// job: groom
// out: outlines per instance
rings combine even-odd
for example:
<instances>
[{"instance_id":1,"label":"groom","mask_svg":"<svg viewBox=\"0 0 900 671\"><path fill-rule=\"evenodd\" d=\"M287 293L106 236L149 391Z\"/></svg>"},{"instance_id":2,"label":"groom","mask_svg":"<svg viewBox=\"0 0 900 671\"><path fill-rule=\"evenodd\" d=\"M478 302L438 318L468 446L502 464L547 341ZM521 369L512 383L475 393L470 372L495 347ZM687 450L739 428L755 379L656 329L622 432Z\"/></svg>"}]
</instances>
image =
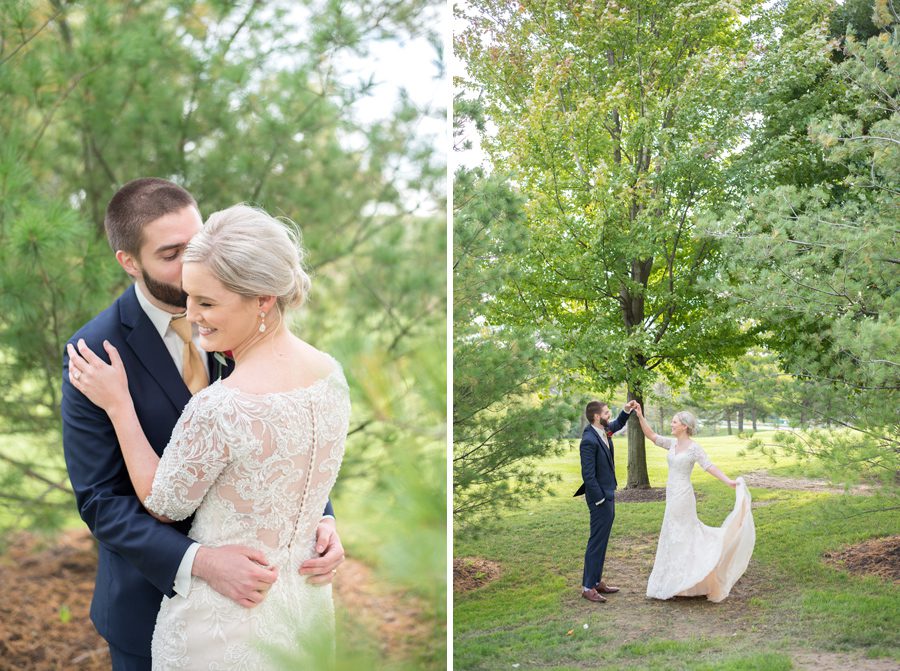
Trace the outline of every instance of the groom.
<instances>
[{"instance_id":1,"label":"groom","mask_svg":"<svg viewBox=\"0 0 900 671\"><path fill-rule=\"evenodd\" d=\"M113 671L149 671L151 639L162 596L187 595L194 575L208 582L212 588L246 608L260 604L277 575L261 552L242 546L206 547L188 538L191 520L166 525L149 516L135 495L109 418L69 383L68 356L63 357L62 409L64 454L80 514L99 542L97 575L90 617L109 645ZM148 178L130 181L114 195L108 206L104 224L117 261L135 282L110 306L71 337L72 344L83 338L94 351L103 352L102 341L109 340L121 353L138 417L149 442L161 454L191 394L230 371L231 365L221 365L210 355L201 356L190 329L177 329L178 314L185 311L186 297L181 288L181 255L190 238L203 226L196 202L186 190L164 179ZM329 502L317 529L316 551L322 556L306 561L299 570L313 583L329 582L344 555Z\"/></svg>"},{"instance_id":2,"label":"groom","mask_svg":"<svg viewBox=\"0 0 900 671\"><path fill-rule=\"evenodd\" d=\"M611 411L607 404L599 401L592 401L587 404L585 414L589 424L585 428L580 445L580 455L583 483L574 496L585 495L590 515L590 534L585 554L582 587L582 597L590 601L600 603L608 600L602 595L618 592L619 588L608 585L601 579L609 537L615 516L614 499L617 483L615 475L614 456L612 436L625 426L636 401L629 401L616 419L610 423Z\"/></svg>"}]
</instances>

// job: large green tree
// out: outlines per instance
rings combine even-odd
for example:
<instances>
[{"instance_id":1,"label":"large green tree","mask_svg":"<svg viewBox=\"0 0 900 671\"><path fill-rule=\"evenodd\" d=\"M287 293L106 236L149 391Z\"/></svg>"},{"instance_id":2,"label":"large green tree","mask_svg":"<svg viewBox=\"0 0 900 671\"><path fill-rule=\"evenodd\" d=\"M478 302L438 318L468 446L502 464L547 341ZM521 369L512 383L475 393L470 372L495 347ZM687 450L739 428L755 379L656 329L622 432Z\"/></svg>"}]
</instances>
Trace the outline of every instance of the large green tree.
<instances>
[{"instance_id":1,"label":"large green tree","mask_svg":"<svg viewBox=\"0 0 900 671\"><path fill-rule=\"evenodd\" d=\"M721 244L696 232L696 212L727 198L729 156L739 148L744 124L737 75L752 53L751 36L733 3L707 0L688 4L672 0L609 2L523 2L513 5L475 0L458 12L467 25L456 37L456 48L468 68L469 85L483 94L494 130L483 137L493 165L510 173L525 195L529 245L511 261L517 273L497 295L509 323L532 326L570 383L608 393L624 380L630 398L641 400L660 374L677 387L704 363L719 362L740 353L750 339L729 314L720 281ZM648 487L643 434L630 422L627 487Z\"/></svg>"}]
</instances>

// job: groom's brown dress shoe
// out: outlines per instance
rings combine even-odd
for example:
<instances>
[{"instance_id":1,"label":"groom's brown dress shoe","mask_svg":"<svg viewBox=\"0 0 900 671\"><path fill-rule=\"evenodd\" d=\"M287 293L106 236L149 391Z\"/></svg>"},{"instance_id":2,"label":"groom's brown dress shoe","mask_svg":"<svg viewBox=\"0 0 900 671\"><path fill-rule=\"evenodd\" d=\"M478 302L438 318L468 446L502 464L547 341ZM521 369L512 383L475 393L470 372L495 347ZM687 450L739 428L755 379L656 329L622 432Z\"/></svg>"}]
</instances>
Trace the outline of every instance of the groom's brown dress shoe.
<instances>
[{"instance_id":1,"label":"groom's brown dress shoe","mask_svg":"<svg viewBox=\"0 0 900 671\"><path fill-rule=\"evenodd\" d=\"M618 587L606 585L602 580L596 584L595 590L599 593L604 594L609 594L617 592L621 590Z\"/></svg>"},{"instance_id":2,"label":"groom's brown dress shoe","mask_svg":"<svg viewBox=\"0 0 900 671\"><path fill-rule=\"evenodd\" d=\"M581 594L582 598L586 599L593 602L602 603L608 600L600 594L597 590L592 588L588 590L583 590Z\"/></svg>"}]
</instances>

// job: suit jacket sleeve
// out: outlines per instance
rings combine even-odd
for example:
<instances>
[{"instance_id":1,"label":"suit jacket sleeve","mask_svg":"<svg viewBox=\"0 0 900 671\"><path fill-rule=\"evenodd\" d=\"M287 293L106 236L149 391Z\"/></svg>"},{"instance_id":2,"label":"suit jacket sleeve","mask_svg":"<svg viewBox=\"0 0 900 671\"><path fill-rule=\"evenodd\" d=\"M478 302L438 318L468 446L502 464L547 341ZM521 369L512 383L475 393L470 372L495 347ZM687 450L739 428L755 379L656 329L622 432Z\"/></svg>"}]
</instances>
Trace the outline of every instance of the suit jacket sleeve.
<instances>
[{"instance_id":1,"label":"suit jacket sleeve","mask_svg":"<svg viewBox=\"0 0 900 671\"><path fill-rule=\"evenodd\" d=\"M631 415L623 410L619 414L615 420L608 425L608 430L613 433L616 433L625 427L630 416Z\"/></svg>"},{"instance_id":2,"label":"suit jacket sleeve","mask_svg":"<svg viewBox=\"0 0 900 671\"><path fill-rule=\"evenodd\" d=\"M184 554L193 541L172 526L160 522L148 514L135 495L115 435L114 429L105 412L93 404L70 384L68 377L68 356L64 354L61 413L64 455L80 515L98 541L130 562L162 593L172 597L175 576Z\"/></svg>"},{"instance_id":3,"label":"suit jacket sleeve","mask_svg":"<svg viewBox=\"0 0 900 671\"><path fill-rule=\"evenodd\" d=\"M586 437L582 437L580 445L580 454L582 478L585 486L585 492L588 503L592 504L606 498L604 491L600 486L596 476L596 461L597 451L595 445Z\"/></svg>"}]
</instances>

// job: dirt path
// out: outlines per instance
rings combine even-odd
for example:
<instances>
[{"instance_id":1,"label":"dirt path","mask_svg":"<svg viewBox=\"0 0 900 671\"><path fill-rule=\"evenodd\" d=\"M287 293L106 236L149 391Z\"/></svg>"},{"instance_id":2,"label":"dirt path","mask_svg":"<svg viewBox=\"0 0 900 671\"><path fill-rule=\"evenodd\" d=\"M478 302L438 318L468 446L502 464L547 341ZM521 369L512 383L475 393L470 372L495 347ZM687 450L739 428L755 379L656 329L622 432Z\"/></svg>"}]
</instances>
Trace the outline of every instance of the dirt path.
<instances>
[{"instance_id":1,"label":"dirt path","mask_svg":"<svg viewBox=\"0 0 900 671\"><path fill-rule=\"evenodd\" d=\"M830 493L845 493L844 488L824 480L787 477L772 475L765 470L760 470L744 475L748 487L758 488L811 491ZM866 494L873 491L870 485L855 485L848 490L854 494Z\"/></svg>"},{"instance_id":2,"label":"dirt path","mask_svg":"<svg viewBox=\"0 0 900 671\"><path fill-rule=\"evenodd\" d=\"M76 669L80 671L109 671L108 647L89 621L88 614L96 567L96 554L92 538L88 531L62 533L49 544L31 535L20 535L0 559L0 594L6 595L0 602L0 671L52 671ZM335 582L335 600L338 609L350 614L353 622L368 629L378 642L382 653L388 659L405 659L423 650L430 632L422 617L423 605L407 595L390 591L378 582L371 569L361 562L349 558L339 569Z\"/></svg>"}]
</instances>

